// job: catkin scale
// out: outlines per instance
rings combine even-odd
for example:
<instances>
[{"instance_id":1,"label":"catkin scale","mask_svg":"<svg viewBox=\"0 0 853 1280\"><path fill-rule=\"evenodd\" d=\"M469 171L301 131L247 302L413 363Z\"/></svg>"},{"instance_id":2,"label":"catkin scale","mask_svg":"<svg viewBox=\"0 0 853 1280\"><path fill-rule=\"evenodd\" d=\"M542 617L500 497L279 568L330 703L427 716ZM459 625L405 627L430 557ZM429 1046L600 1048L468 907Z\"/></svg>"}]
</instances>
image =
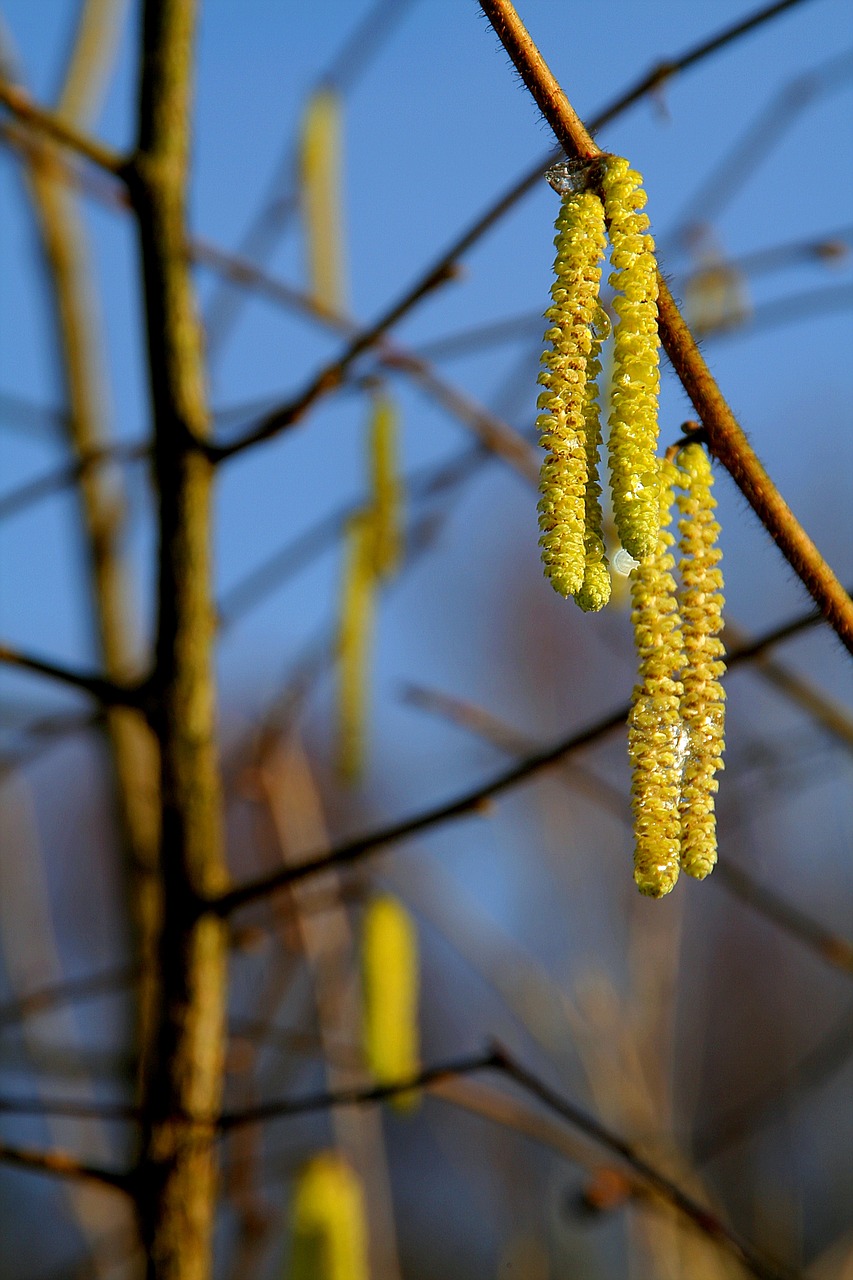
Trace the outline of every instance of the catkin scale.
<instances>
[{"instance_id":1,"label":"catkin scale","mask_svg":"<svg viewBox=\"0 0 853 1280\"><path fill-rule=\"evenodd\" d=\"M681 608L685 662L682 679L681 715L688 741L680 804L682 827L681 867L689 874L702 880L717 862L714 796L718 786L715 774L723 768L725 693L719 679L724 672L724 648L719 636L723 626L722 574L718 566L722 555L717 545L719 527L714 514L716 504L712 495L713 478L710 459L701 444L690 444L680 451L681 491L678 495L680 543L680 572L683 584Z\"/></svg>"},{"instance_id":2,"label":"catkin scale","mask_svg":"<svg viewBox=\"0 0 853 1280\"><path fill-rule=\"evenodd\" d=\"M549 324L545 334L553 349L543 353L538 381L545 389L538 399L539 408L547 410L537 418L541 446L547 451L540 473L539 528L543 569L556 591L568 597L583 588L585 569L585 495L589 471L585 426L587 366L593 343L590 327L595 315L601 270L598 264L604 256L604 212L600 199L591 192L569 192L563 197L556 224L555 281L551 291L552 304L544 314Z\"/></svg>"},{"instance_id":3,"label":"catkin scale","mask_svg":"<svg viewBox=\"0 0 853 1280\"><path fill-rule=\"evenodd\" d=\"M362 1189L355 1173L341 1157L331 1152L324 1152L312 1158L298 1174L292 1209L291 1256L287 1274L290 1280L368 1280L367 1235Z\"/></svg>"},{"instance_id":4,"label":"catkin scale","mask_svg":"<svg viewBox=\"0 0 853 1280\"><path fill-rule=\"evenodd\" d=\"M387 894L373 899L365 913L362 935L363 1044L367 1064L379 1084L393 1084L414 1076L419 1068L418 998L419 978L417 934L410 916L400 902ZM409 1108L417 1098L413 1092L404 1092L391 1099L397 1107Z\"/></svg>"},{"instance_id":5,"label":"catkin scale","mask_svg":"<svg viewBox=\"0 0 853 1280\"><path fill-rule=\"evenodd\" d=\"M647 201L641 178L622 157L607 157L602 168L601 188L612 247L610 282L618 292L612 306L620 319L615 332L609 444L610 473L614 518L622 545L638 561L653 553L657 543L660 509L655 457L658 433L657 402L659 390L659 339L657 327L657 279L653 237L647 234L649 219L640 211Z\"/></svg>"},{"instance_id":6,"label":"catkin scale","mask_svg":"<svg viewBox=\"0 0 853 1280\"><path fill-rule=\"evenodd\" d=\"M680 707L683 686L678 677L684 659L673 575L674 560L670 550L675 541L669 530L676 470L670 461L660 463L658 533L656 549L631 572L632 620L639 663L639 682L635 688L629 725L629 757L632 768L632 805L635 837L634 878L642 894L659 898L673 889L680 870L681 820L679 809L683 747Z\"/></svg>"}]
</instances>

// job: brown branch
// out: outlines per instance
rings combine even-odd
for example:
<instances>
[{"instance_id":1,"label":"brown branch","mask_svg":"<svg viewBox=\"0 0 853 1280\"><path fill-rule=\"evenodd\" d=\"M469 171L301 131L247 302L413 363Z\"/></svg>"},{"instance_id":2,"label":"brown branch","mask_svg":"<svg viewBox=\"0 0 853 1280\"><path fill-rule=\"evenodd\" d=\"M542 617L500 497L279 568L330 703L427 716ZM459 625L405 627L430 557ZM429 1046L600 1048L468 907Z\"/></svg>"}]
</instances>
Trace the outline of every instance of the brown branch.
<instances>
[{"instance_id":1,"label":"brown branch","mask_svg":"<svg viewBox=\"0 0 853 1280\"><path fill-rule=\"evenodd\" d=\"M0 102L22 123L38 131L55 142L77 153L101 169L118 178L124 177L126 161L125 157L70 125L58 115L35 104L25 91L0 79Z\"/></svg>"},{"instance_id":2,"label":"brown branch","mask_svg":"<svg viewBox=\"0 0 853 1280\"><path fill-rule=\"evenodd\" d=\"M613 713L551 746L537 751L478 787L469 790L453 800L320 853L296 866L283 868L271 874L237 886L218 896L208 898L207 908L224 917L247 904L330 868L354 863L375 852L421 832L465 816L477 815L487 800L526 781L540 772L624 725L630 712L630 704L626 704ZM822 619L819 613L809 612L758 637L745 648L730 654L727 665L729 671L772 646L818 623Z\"/></svg>"},{"instance_id":3,"label":"brown branch","mask_svg":"<svg viewBox=\"0 0 853 1280\"><path fill-rule=\"evenodd\" d=\"M0 644L0 662L52 679L87 693L105 705L112 706L142 707L145 699L144 685L122 685L95 674L82 672L24 653L5 644Z\"/></svg>"},{"instance_id":4,"label":"brown branch","mask_svg":"<svg viewBox=\"0 0 853 1280\"><path fill-rule=\"evenodd\" d=\"M84 453L73 462L52 470L41 476L0 497L0 519L5 519L18 514L29 506L47 496L79 482L95 468L115 462L135 462L143 460L150 454L150 446L146 443L117 444L94 448Z\"/></svg>"},{"instance_id":5,"label":"brown branch","mask_svg":"<svg viewBox=\"0 0 853 1280\"><path fill-rule=\"evenodd\" d=\"M691 1197L661 1171L644 1159L634 1147L552 1088L519 1063L503 1049L496 1046L494 1066L547 1108L604 1148L623 1159L640 1179L690 1221L704 1234L740 1261L751 1274L763 1280L791 1280L791 1272L759 1254L752 1245L743 1240L714 1213Z\"/></svg>"},{"instance_id":6,"label":"brown branch","mask_svg":"<svg viewBox=\"0 0 853 1280\"><path fill-rule=\"evenodd\" d=\"M98 973L47 985L0 1006L0 1028L18 1023L25 1018L33 1016L66 1002L92 999L124 989L138 977L137 966L121 966L108 969Z\"/></svg>"},{"instance_id":7,"label":"brown branch","mask_svg":"<svg viewBox=\"0 0 853 1280\"><path fill-rule=\"evenodd\" d=\"M719 389L673 299L665 280L659 276L659 325L662 343L705 428L709 448L728 471L847 649L853 654L853 603L768 476ZM587 161L600 153L541 56L509 0L480 0L481 5L520 75L567 154Z\"/></svg>"},{"instance_id":8,"label":"brown branch","mask_svg":"<svg viewBox=\"0 0 853 1280\"><path fill-rule=\"evenodd\" d=\"M275 1100L238 1112L224 1114L220 1121L221 1130L228 1131L241 1126L329 1110L335 1107L372 1105L393 1097L452 1079L489 1070L501 1073L538 1101L548 1110L627 1164L640 1181L693 1223L699 1230L740 1261L752 1274L765 1280L780 1280L787 1273L759 1255L751 1245L743 1241L710 1210L696 1201L664 1173L644 1159L633 1146L574 1103L552 1089L498 1044L486 1052L426 1068L399 1083L316 1093L299 1098Z\"/></svg>"},{"instance_id":9,"label":"brown branch","mask_svg":"<svg viewBox=\"0 0 853 1280\"><path fill-rule=\"evenodd\" d=\"M0 1142L0 1161L33 1172L38 1172L57 1177L92 1181L127 1194L132 1194L132 1175L106 1169L81 1162L66 1152L58 1151L41 1152L16 1147Z\"/></svg>"},{"instance_id":10,"label":"brown branch","mask_svg":"<svg viewBox=\"0 0 853 1280\"><path fill-rule=\"evenodd\" d=\"M158 612L152 717L160 749L160 836L159 867L162 911L157 963L156 1053L152 1053L143 1086L137 1209L150 1277L193 1280L209 1273L215 1205L215 1122L222 1087L227 945L227 930L213 915L198 916L197 901L217 892L225 880L221 787L216 749L215 690L212 653L215 619L211 596L210 540L212 469L203 447L209 428L201 339L186 253L186 199L190 146L190 113L196 6L193 0L146 0L142 12L142 59L138 106L138 142L125 176L138 228L144 291L149 381L154 418L154 469L159 498Z\"/></svg>"}]
</instances>

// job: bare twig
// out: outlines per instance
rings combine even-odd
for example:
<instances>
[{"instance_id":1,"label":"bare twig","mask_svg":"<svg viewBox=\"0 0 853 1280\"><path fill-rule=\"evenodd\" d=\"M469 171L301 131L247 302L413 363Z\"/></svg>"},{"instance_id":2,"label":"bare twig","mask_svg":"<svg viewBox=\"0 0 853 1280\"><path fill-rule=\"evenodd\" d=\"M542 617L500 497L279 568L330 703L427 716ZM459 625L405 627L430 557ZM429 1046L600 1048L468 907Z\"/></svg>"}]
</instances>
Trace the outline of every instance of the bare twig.
<instances>
[{"instance_id":1,"label":"bare twig","mask_svg":"<svg viewBox=\"0 0 853 1280\"><path fill-rule=\"evenodd\" d=\"M624 725L630 712L630 705L625 705L599 721L545 749L537 751L485 783L464 793L451 801L318 854L302 863L246 883L208 900L208 908L225 917L243 906L289 885L333 867L356 863L366 856L416 834L462 817L476 815L485 801L526 781L540 772ZM747 659L821 621L820 613L809 612L758 637L744 649L734 651L728 658L729 672Z\"/></svg>"},{"instance_id":2,"label":"bare twig","mask_svg":"<svg viewBox=\"0 0 853 1280\"><path fill-rule=\"evenodd\" d=\"M70 125L58 115L35 104L24 90L0 80L0 102L22 123L37 130L61 145L70 149L111 175L120 178L124 176L126 160L124 156Z\"/></svg>"},{"instance_id":3,"label":"bare twig","mask_svg":"<svg viewBox=\"0 0 853 1280\"><path fill-rule=\"evenodd\" d=\"M132 1194L132 1175L97 1167L80 1161L68 1153L60 1151L40 1152L0 1143L0 1161L24 1169L57 1177L92 1181L127 1194Z\"/></svg>"},{"instance_id":4,"label":"bare twig","mask_svg":"<svg viewBox=\"0 0 853 1280\"><path fill-rule=\"evenodd\" d=\"M9 646L0 644L0 662L49 678L85 692L107 706L141 707L144 700L144 686L124 686L92 673L81 672L22 652Z\"/></svg>"},{"instance_id":5,"label":"bare twig","mask_svg":"<svg viewBox=\"0 0 853 1280\"><path fill-rule=\"evenodd\" d=\"M791 511L763 467L719 389L673 299L665 280L659 276L659 324L662 342L675 371L693 403L705 429L709 448L728 471L847 649L853 654L853 602ZM601 154L541 56L509 0L479 0L517 70L567 154L587 161Z\"/></svg>"}]
</instances>

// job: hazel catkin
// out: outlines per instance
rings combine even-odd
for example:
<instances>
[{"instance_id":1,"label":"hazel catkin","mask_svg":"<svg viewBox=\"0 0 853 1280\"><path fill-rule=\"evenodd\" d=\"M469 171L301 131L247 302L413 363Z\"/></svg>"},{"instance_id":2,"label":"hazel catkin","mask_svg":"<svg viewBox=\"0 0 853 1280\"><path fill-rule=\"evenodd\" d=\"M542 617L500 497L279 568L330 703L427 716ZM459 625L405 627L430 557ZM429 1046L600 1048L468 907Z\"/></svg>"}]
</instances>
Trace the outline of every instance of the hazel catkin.
<instances>
[{"instance_id":1,"label":"hazel catkin","mask_svg":"<svg viewBox=\"0 0 853 1280\"><path fill-rule=\"evenodd\" d=\"M291 1257L287 1274L290 1280L368 1280L367 1228L362 1189L356 1174L344 1160L334 1152L323 1152L310 1159L297 1176L292 1210Z\"/></svg>"},{"instance_id":2,"label":"hazel catkin","mask_svg":"<svg viewBox=\"0 0 853 1280\"><path fill-rule=\"evenodd\" d=\"M614 342L614 368L610 416L609 457L614 517L622 546L639 561L655 552L659 523L659 496L655 454L658 436L659 342L657 323L657 269L648 217L641 211L647 202L640 175L622 157L610 156L603 161L601 187L612 249L610 283L619 293L612 305L618 316Z\"/></svg>"},{"instance_id":3,"label":"hazel catkin","mask_svg":"<svg viewBox=\"0 0 853 1280\"><path fill-rule=\"evenodd\" d=\"M680 869L681 823L679 805L685 745L680 710L682 690L679 674L684 659L671 552L674 540L669 528L677 472L671 461L660 462L659 505L659 533L655 549L631 572L632 621L639 664L639 682L634 690L629 726L629 757L632 769L632 805L635 837L634 878L642 894L659 898L673 889Z\"/></svg>"},{"instance_id":4,"label":"hazel catkin","mask_svg":"<svg viewBox=\"0 0 853 1280\"><path fill-rule=\"evenodd\" d=\"M682 831L681 868L700 880L710 873L717 859L714 797L718 787L715 774L723 768L725 692L719 680L725 670L723 645L719 637L723 624L723 584L717 540L720 528L714 514L716 503L712 495L713 478L710 459L701 444L691 442L678 454L681 490L678 497L680 542L681 610L685 663L682 675L683 689L680 712L689 744L684 766L680 804Z\"/></svg>"},{"instance_id":5,"label":"hazel catkin","mask_svg":"<svg viewBox=\"0 0 853 1280\"><path fill-rule=\"evenodd\" d=\"M586 563L585 536L585 494L589 470L586 443L586 402L587 364L593 341L590 327L595 316L601 271L599 265L605 251L604 213L601 201L595 193L569 191L563 196L556 224L555 280L551 290L552 304L545 314L549 324L544 338L552 347L543 353L538 381L543 388L536 405L543 411L537 419L541 446L547 451L540 472L539 528L543 568L554 589L566 597L583 588Z\"/></svg>"}]
</instances>

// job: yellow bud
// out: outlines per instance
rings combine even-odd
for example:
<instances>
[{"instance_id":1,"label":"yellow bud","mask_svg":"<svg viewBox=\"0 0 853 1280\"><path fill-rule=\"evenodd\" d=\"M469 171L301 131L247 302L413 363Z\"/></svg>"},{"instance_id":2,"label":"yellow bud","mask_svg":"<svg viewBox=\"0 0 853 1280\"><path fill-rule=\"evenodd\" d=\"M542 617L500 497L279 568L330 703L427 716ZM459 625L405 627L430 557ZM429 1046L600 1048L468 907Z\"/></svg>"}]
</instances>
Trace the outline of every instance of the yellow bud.
<instances>
[{"instance_id":1,"label":"yellow bud","mask_svg":"<svg viewBox=\"0 0 853 1280\"><path fill-rule=\"evenodd\" d=\"M292 1212L291 1254L288 1280L368 1280L367 1232L362 1190L357 1176L345 1161L335 1153L327 1152L313 1157L302 1169L297 1177Z\"/></svg>"},{"instance_id":2,"label":"yellow bud","mask_svg":"<svg viewBox=\"0 0 853 1280\"><path fill-rule=\"evenodd\" d=\"M415 1076L419 1069L418 991L419 975L417 935L412 919L399 901L388 895L375 898L367 908L364 919L362 941L363 1022L365 1058L378 1084L394 1084ZM416 1094L409 1092L396 1095L392 1102L402 1108L410 1107L416 1100Z\"/></svg>"}]
</instances>

